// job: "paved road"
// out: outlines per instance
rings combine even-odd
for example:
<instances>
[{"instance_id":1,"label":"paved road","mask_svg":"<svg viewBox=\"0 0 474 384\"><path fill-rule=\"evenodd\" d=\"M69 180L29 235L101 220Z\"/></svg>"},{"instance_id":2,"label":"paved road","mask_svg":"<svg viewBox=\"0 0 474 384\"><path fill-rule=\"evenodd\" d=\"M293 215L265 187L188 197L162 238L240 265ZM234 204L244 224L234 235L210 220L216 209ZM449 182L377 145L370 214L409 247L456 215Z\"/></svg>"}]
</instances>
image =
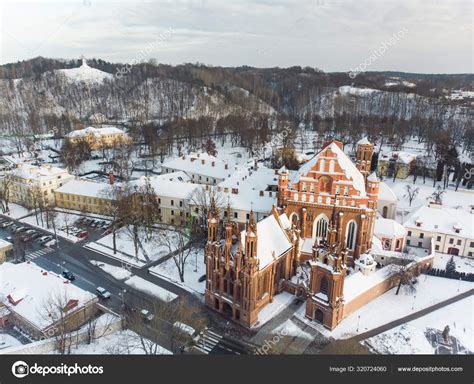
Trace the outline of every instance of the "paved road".
<instances>
[{"instance_id":1,"label":"paved road","mask_svg":"<svg viewBox=\"0 0 474 384\"><path fill-rule=\"evenodd\" d=\"M111 293L111 298L101 302L116 312L122 312L123 303L132 308L153 310L161 302L155 297L134 289L123 282L104 272L101 268L90 263L91 259L118 267L123 267L123 263L120 261L83 247L85 243L96 240L102 236L103 230L98 230L89 234L88 238L75 243L58 237L57 246L49 248L32 241L25 243L26 259L49 271L59 274L65 269L71 271L76 277L72 283L83 289L95 293L98 286L103 287ZM221 324L226 322L204 306L200 298L177 286L157 276L148 273L148 267L138 268L130 265L126 268L133 274L176 294L178 298L174 301L184 300L191 303L198 303L203 314L210 319L210 323L224 328L232 328ZM163 346L167 347L165 339L167 335L158 335L150 330L145 330L148 334L152 334L156 340L161 342ZM5 238L12 235L11 231L7 229L0 229L0 237ZM0 215L13 221L18 225L27 226L29 225L4 215ZM49 235L49 233L35 227L31 227L39 232ZM226 345L223 351L233 348Z\"/></svg>"}]
</instances>

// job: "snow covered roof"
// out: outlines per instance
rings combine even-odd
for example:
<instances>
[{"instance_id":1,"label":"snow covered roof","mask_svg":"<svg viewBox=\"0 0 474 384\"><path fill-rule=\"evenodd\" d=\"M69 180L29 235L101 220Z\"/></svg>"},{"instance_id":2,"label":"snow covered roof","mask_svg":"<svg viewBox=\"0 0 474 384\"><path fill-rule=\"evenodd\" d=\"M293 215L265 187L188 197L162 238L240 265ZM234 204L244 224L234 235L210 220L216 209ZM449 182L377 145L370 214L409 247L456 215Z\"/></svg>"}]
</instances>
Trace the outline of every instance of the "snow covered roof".
<instances>
[{"instance_id":1,"label":"snow covered roof","mask_svg":"<svg viewBox=\"0 0 474 384\"><path fill-rule=\"evenodd\" d=\"M11 311L16 313L26 319L40 329L42 329L51 324L45 311L45 305L54 298L60 298L61 302L69 302L72 300L77 300L77 305L70 310L78 309L97 296L80 288L72 284L67 280L51 272L46 272L34 264L30 263L26 263L14 264L7 262L0 265L0 299Z\"/></svg>"},{"instance_id":2,"label":"snow covered roof","mask_svg":"<svg viewBox=\"0 0 474 384\"><path fill-rule=\"evenodd\" d=\"M373 182L379 181L378 176L377 178L376 172L371 173L368 177L367 180Z\"/></svg>"},{"instance_id":3,"label":"snow covered roof","mask_svg":"<svg viewBox=\"0 0 474 384\"><path fill-rule=\"evenodd\" d=\"M204 153L192 154L175 158L162 164L162 169L167 169L184 171L189 175L195 174L221 179L225 179L231 176L234 171L238 169L234 164L229 164L221 159L203 152Z\"/></svg>"},{"instance_id":4,"label":"snow covered roof","mask_svg":"<svg viewBox=\"0 0 474 384\"><path fill-rule=\"evenodd\" d=\"M278 176L274 170L261 165L256 168L253 162L250 164L246 164L236 168L238 169L226 179L218 184L220 187L235 188L249 188L261 191L265 191L270 186L278 186Z\"/></svg>"},{"instance_id":5,"label":"snow covered roof","mask_svg":"<svg viewBox=\"0 0 474 384\"><path fill-rule=\"evenodd\" d=\"M381 201L397 202L397 197L391 188L383 181L379 183L379 191L378 200Z\"/></svg>"},{"instance_id":6,"label":"snow covered roof","mask_svg":"<svg viewBox=\"0 0 474 384\"><path fill-rule=\"evenodd\" d=\"M373 256L368 253L362 253L359 258L355 260L355 264L361 264L359 265L369 266L374 264L375 262Z\"/></svg>"},{"instance_id":7,"label":"snow covered roof","mask_svg":"<svg viewBox=\"0 0 474 384\"><path fill-rule=\"evenodd\" d=\"M110 184L106 183L97 182L89 180L81 179L76 179L70 181L62 186L56 189L55 192L62 193L70 194L89 197L100 198L106 199L107 195L107 191L111 188Z\"/></svg>"},{"instance_id":8,"label":"snow covered roof","mask_svg":"<svg viewBox=\"0 0 474 384\"><path fill-rule=\"evenodd\" d=\"M97 128L91 126L85 128L81 130L75 130L67 134L66 137L71 138L83 137L88 135L92 135L96 137L104 136L109 135L125 135L124 131L116 127L110 126L103 127Z\"/></svg>"},{"instance_id":9,"label":"snow covered roof","mask_svg":"<svg viewBox=\"0 0 474 384\"><path fill-rule=\"evenodd\" d=\"M294 177L292 177L291 183L297 183L302 177L306 176L313 167L318 163L319 159L323 157L326 158L327 149L330 149L334 154L347 179L352 182L354 188L359 191L361 196L366 196L365 183L364 177L351 160L339 147L335 142L332 142L301 167L299 169Z\"/></svg>"},{"instance_id":10,"label":"snow covered roof","mask_svg":"<svg viewBox=\"0 0 474 384\"><path fill-rule=\"evenodd\" d=\"M185 172L181 171L175 171L177 172L173 172L155 176L152 176L157 180L164 180L182 182L189 182L192 180L191 179Z\"/></svg>"},{"instance_id":11,"label":"snow covered roof","mask_svg":"<svg viewBox=\"0 0 474 384\"><path fill-rule=\"evenodd\" d=\"M26 179L37 180L44 179L55 178L64 174L68 172L64 169L60 168L49 165L50 164L38 166L27 163L20 163L18 167L11 171L11 175L19 178Z\"/></svg>"},{"instance_id":12,"label":"snow covered roof","mask_svg":"<svg viewBox=\"0 0 474 384\"><path fill-rule=\"evenodd\" d=\"M371 145L371 144L368 139L366 135L365 137L364 137L357 142L358 145L367 145L367 144Z\"/></svg>"},{"instance_id":13,"label":"snow covered roof","mask_svg":"<svg viewBox=\"0 0 474 384\"><path fill-rule=\"evenodd\" d=\"M391 151L389 152L381 152L379 156L379 160L389 161L390 159L394 159L400 162L407 164L411 163L412 161L416 159L416 155L408 152L402 151Z\"/></svg>"},{"instance_id":14,"label":"snow covered roof","mask_svg":"<svg viewBox=\"0 0 474 384\"><path fill-rule=\"evenodd\" d=\"M288 238L278 219L273 215L271 215L257 223L257 234L258 238L257 243L257 256L260 262L259 269L263 269L274 260L273 255L277 259L288 251L292 246L292 244ZM241 234L242 248L245 249L245 241L246 231L244 230Z\"/></svg>"},{"instance_id":15,"label":"snow covered roof","mask_svg":"<svg viewBox=\"0 0 474 384\"><path fill-rule=\"evenodd\" d=\"M474 239L474 215L468 211L461 209L446 208L442 206L437 208L426 206L422 206L412 214L404 224L406 228L414 228L426 231L446 234L469 239ZM457 228L459 229L459 234L454 230ZM415 223L420 223L419 228Z\"/></svg>"},{"instance_id":16,"label":"snow covered roof","mask_svg":"<svg viewBox=\"0 0 474 384\"><path fill-rule=\"evenodd\" d=\"M1 239L0 240L0 249L8 248L12 247L12 244L9 242L5 240Z\"/></svg>"},{"instance_id":17,"label":"snow covered roof","mask_svg":"<svg viewBox=\"0 0 474 384\"><path fill-rule=\"evenodd\" d=\"M406 229L400 224L394 220L380 217L375 220L374 233L376 235L379 237L385 237L396 238L401 237L406 235L407 233Z\"/></svg>"},{"instance_id":18,"label":"snow covered roof","mask_svg":"<svg viewBox=\"0 0 474 384\"><path fill-rule=\"evenodd\" d=\"M148 177L143 176L138 179L131 182L132 185L143 186L146 180L148 179L152 188L157 196L162 197L168 197L180 199L186 199L190 198L195 191L202 186L195 184L181 181L177 181L173 176L172 180L164 178L165 175L158 176L154 176Z\"/></svg>"},{"instance_id":19,"label":"snow covered roof","mask_svg":"<svg viewBox=\"0 0 474 384\"><path fill-rule=\"evenodd\" d=\"M113 75L109 73L90 67L84 59L81 66L77 68L65 69L61 69L57 72L64 74L67 79L78 82L94 83L98 84L103 82L106 79L113 79Z\"/></svg>"}]
</instances>

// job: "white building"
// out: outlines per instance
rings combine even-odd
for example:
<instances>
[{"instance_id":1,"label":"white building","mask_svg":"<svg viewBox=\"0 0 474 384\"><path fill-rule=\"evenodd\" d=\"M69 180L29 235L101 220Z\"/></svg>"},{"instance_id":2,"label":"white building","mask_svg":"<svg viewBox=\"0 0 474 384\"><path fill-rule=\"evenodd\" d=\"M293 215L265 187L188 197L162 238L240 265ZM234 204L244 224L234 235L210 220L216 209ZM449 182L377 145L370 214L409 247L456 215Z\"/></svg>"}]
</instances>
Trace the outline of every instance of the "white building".
<instances>
[{"instance_id":1,"label":"white building","mask_svg":"<svg viewBox=\"0 0 474 384\"><path fill-rule=\"evenodd\" d=\"M429 248L432 238L434 242L435 251L442 253L471 257L474 257L474 220L473 209L471 206L471 212L460 209L446 208L440 205L434 204L430 204L430 206L422 206L412 214L404 225L407 230L407 245L425 248Z\"/></svg>"},{"instance_id":2,"label":"white building","mask_svg":"<svg viewBox=\"0 0 474 384\"><path fill-rule=\"evenodd\" d=\"M179 171L183 171L190 177L192 182L200 184L216 185L231 176L238 168L235 164L231 164L228 162L208 154L204 152L195 154L185 155L163 163L162 168L162 173L169 173Z\"/></svg>"},{"instance_id":3,"label":"white building","mask_svg":"<svg viewBox=\"0 0 474 384\"><path fill-rule=\"evenodd\" d=\"M22 163L3 178L1 182L6 183L10 183L10 196L11 202L19 204L28 207L38 206L38 202L41 198L45 204L54 204L55 200L54 195L54 190L62 186L68 182L74 179L74 176L69 174L66 169L51 166L50 164L38 166L26 163Z\"/></svg>"},{"instance_id":4,"label":"white building","mask_svg":"<svg viewBox=\"0 0 474 384\"><path fill-rule=\"evenodd\" d=\"M379 192L377 205L377 209L379 213L383 218L390 219L396 219L397 201L397 197L390 187L386 183L382 181L379 185Z\"/></svg>"}]
</instances>

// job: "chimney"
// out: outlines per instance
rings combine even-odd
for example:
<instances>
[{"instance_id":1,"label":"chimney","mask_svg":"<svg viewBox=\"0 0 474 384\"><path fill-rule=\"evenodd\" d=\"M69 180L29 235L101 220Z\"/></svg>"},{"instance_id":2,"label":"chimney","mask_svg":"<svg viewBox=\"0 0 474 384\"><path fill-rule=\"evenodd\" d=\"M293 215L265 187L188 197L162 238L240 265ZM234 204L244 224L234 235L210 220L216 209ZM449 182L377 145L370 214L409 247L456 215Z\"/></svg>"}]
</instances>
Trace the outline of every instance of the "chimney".
<instances>
[{"instance_id":1,"label":"chimney","mask_svg":"<svg viewBox=\"0 0 474 384\"><path fill-rule=\"evenodd\" d=\"M471 205L470 208L470 213L473 214L474 214L474 205Z\"/></svg>"},{"instance_id":2,"label":"chimney","mask_svg":"<svg viewBox=\"0 0 474 384\"><path fill-rule=\"evenodd\" d=\"M228 168L228 164L226 162L225 167L226 171Z\"/></svg>"},{"instance_id":3,"label":"chimney","mask_svg":"<svg viewBox=\"0 0 474 384\"><path fill-rule=\"evenodd\" d=\"M211 161L213 162L211 163L213 168L215 165L215 161Z\"/></svg>"},{"instance_id":4,"label":"chimney","mask_svg":"<svg viewBox=\"0 0 474 384\"><path fill-rule=\"evenodd\" d=\"M259 194L259 196L264 196L264 191L260 191Z\"/></svg>"},{"instance_id":5,"label":"chimney","mask_svg":"<svg viewBox=\"0 0 474 384\"><path fill-rule=\"evenodd\" d=\"M201 163L204 165L205 164L205 160L203 159L201 159Z\"/></svg>"},{"instance_id":6,"label":"chimney","mask_svg":"<svg viewBox=\"0 0 474 384\"><path fill-rule=\"evenodd\" d=\"M109 180L109 184L112 185L113 185L115 180L114 181L114 176L112 172L109 172L108 176Z\"/></svg>"},{"instance_id":7,"label":"chimney","mask_svg":"<svg viewBox=\"0 0 474 384\"><path fill-rule=\"evenodd\" d=\"M238 194L238 188L232 188L232 193L234 194Z\"/></svg>"}]
</instances>

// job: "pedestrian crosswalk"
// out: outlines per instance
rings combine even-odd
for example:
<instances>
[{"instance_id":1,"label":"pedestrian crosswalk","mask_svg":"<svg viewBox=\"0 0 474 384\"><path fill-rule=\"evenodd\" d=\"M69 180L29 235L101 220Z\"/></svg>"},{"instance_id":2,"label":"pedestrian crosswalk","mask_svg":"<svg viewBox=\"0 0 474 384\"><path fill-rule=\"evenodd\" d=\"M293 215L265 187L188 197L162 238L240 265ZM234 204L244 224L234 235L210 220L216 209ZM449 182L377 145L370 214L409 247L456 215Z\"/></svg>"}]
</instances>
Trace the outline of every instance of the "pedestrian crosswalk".
<instances>
[{"instance_id":1,"label":"pedestrian crosswalk","mask_svg":"<svg viewBox=\"0 0 474 384\"><path fill-rule=\"evenodd\" d=\"M208 329L204 329L195 340L196 344L195 343L195 348L201 352L205 354L209 354L221 340L224 337Z\"/></svg>"},{"instance_id":2,"label":"pedestrian crosswalk","mask_svg":"<svg viewBox=\"0 0 474 384\"><path fill-rule=\"evenodd\" d=\"M54 249L50 248L43 248L28 254L25 256L26 260L32 261L38 257L43 256L54 251Z\"/></svg>"}]
</instances>

